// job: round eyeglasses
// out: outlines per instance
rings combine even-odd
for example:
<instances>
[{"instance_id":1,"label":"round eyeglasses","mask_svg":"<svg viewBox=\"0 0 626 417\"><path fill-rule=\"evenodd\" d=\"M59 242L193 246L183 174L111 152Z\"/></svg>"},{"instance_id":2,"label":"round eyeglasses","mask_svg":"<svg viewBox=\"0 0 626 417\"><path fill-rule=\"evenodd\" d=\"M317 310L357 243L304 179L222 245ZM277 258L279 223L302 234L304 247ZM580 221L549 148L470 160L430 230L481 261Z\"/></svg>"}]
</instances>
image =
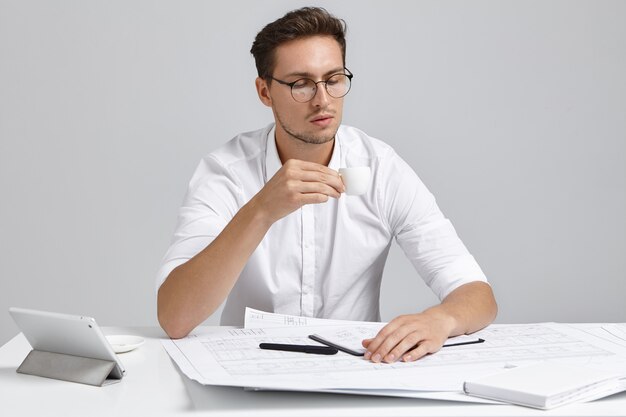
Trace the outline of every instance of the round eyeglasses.
<instances>
[{"instance_id":1,"label":"round eyeglasses","mask_svg":"<svg viewBox=\"0 0 626 417\"><path fill-rule=\"evenodd\" d=\"M345 67L346 73L341 73L333 74L325 80L317 81L307 78L302 78L290 83L270 76L267 77L283 85L290 87L292 96L295 101L302 103L310 101L314 98L317 92L317 84L323 83L327 93L334 98L340 98L345 96L350 91L353 74Z\"/></svg>"}]
</instances>

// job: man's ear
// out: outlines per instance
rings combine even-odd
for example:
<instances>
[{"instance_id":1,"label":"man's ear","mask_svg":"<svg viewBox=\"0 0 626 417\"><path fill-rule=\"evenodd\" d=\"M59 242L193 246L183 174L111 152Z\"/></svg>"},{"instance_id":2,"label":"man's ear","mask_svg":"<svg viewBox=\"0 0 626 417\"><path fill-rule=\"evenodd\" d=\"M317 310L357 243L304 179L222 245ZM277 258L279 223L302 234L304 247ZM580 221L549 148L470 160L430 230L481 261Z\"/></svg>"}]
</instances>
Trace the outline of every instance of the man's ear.
<instances>
[{"instance_id":1,"label":"man's ear","mask_svg":"<svg viewBox=\"0 0 626 417\"><path fill-rule=\"evenodd\" d=\"M271 97L269 93L269 87L266 81L262 77L257 77L255 81L256 88L258 96L262 103L269 107L272 107L272 101Z\"/></svg>"}]
</instances>

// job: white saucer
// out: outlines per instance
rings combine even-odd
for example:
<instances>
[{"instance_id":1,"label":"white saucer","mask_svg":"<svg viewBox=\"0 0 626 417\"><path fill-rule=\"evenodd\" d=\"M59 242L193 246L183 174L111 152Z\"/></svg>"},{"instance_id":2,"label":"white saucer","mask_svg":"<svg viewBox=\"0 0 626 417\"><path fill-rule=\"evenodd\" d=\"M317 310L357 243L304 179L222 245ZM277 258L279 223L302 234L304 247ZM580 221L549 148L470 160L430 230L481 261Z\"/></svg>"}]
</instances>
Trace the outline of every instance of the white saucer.
<instances>
[{"instance_id":1,"label":"white saucer","mask_svg":"<svg viewBox=\"0 0 626 417\"><path fill-rule=\"evenodd\" d=\"M128 335L111 335L106 337L108 341L112 347L115 353L122 353L131 351L142 345L144 343L144 339L140 337L136 336Z\"/></svg>"}]
</instances>

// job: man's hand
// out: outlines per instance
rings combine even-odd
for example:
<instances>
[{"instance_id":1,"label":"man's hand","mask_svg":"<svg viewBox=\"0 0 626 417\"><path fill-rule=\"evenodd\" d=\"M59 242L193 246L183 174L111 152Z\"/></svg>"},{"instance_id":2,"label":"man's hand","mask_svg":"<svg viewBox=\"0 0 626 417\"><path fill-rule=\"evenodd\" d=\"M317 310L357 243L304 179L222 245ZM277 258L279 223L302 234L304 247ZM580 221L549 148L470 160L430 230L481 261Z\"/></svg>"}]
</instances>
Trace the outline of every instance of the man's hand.
<instances>
[{"instance_id":1,"label":"man's hand","mask_svg":"<svg viewBox=\"0 0 626 417\"><path fill-rule=\"evenodd\" d=\"M497 311L497 306L490 286L483 282L472 282L462 285L453 291L438 305L430 308L421 313L400 316L394 319L379 331L375 338L363 340L362 345L367 349L364 358L376 362L414 361L428 354L437 352L449 337L472 333L488 325L495 318Z\"/></svg>"},{"instance_id":2,"label":"man's hand","mask_svg":"<svg viewBox=\"0 0 626 417\"><path fill-rule=\"evenodd\" d=\"M438 314L426 311L422 313L398 316L381 329L375 338L363 340L362 344L367 350L364 357L374 362L383 362L392 363L399 360L408 362L421 358L427 354L436 352L441 348L449 336L454 326L452 319L442 314Z\"/></svg>"},{"instance_id":3,"label":"man's hand","mask_svg":"<svg viewBox=\"0 0 626 417\"><path fill-rule=\"evenodd\" d=\"M272 223L282 218L306 204L314 204L328 201L328 197L339 198L341 193L345 191L344 185L337 171L316 163L292 159L285 162L278 172L271 178L263 188L253 199L255 206L262 210Z\"/></svg>"}]
</instances>

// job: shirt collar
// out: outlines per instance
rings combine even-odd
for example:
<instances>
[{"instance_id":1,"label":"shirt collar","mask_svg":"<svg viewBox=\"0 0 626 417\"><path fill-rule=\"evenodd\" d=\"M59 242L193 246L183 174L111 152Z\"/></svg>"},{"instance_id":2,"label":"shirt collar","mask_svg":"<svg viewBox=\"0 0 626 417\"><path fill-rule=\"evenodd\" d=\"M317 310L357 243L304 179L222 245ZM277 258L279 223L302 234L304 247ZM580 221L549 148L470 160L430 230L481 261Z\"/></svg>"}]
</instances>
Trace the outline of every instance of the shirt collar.
<instances>
[{"instance_id":1,"label":"shirt collar","mask_svg":"<svg viewBox=\"0 0 626 417\"><path fill-rule=\"evenodd\" d=\"M274 124L267 134L266 143L265 179L266 182L273 177L282 166L276 145L275 136L275 126ZM340 135L338 130L335 136L333 151L328 167L337 171L341 166L341 142Z\"/></svg>"},{"instance_id":2,"label":"shirt collar","mask_svg":"<svg viewBox=\"0 0 626 417\"><path fill-rule=\"evenodd\" d=\"M276 173L282 166L278 153L275 140L275 124L269 131L266 138L266 150L265 173L265 183L267 183Z\"/></svg>"}]
</instances>

